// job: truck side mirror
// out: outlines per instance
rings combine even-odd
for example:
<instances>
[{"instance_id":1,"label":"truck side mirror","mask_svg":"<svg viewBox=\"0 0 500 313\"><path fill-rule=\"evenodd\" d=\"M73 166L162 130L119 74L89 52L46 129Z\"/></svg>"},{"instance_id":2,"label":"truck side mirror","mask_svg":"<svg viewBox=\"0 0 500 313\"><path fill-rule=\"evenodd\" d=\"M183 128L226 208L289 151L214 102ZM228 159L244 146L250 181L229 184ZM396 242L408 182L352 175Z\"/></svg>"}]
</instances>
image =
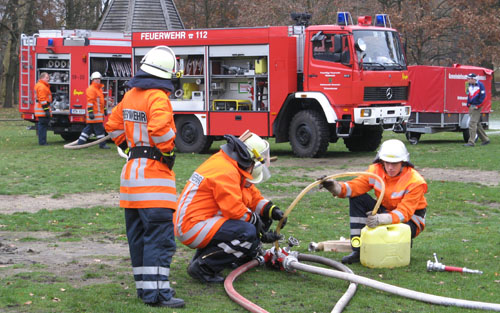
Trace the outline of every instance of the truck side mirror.
<instances>
[{"instance_id":1,"label":"truck side mirror","mask_svg":"<svg viewBox=\"0 0 500 313\"><path fill-rule=\"evenodd\" d=\"M335 35L334 38L334 53L338 53L342 52L342 36L340 35Z\"/></svg>"}]
</instances>

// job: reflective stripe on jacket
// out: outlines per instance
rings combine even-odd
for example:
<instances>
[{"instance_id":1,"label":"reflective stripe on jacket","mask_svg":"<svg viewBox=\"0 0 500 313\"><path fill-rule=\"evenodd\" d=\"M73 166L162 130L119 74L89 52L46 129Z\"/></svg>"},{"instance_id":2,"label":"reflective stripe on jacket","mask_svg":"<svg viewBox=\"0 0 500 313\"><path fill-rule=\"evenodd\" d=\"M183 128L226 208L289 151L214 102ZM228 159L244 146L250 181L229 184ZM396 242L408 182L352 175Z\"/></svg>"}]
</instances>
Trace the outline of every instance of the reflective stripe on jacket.
<instances>
[{"instance_id":1,"label":"reflective stripe on jacket","mask_svg":"<svg viewBox=\"0 0 500 313\"><path fill-rule=\"evenodd\" d=\"M152 89L146 90L134 88L125 94L124 98L113 110L105 126L106 130L117 145L121 144L126 140L129 148L140 146L156 147L163 153L172 151L174 147L175 132L176 132L171 104L167 93L158 89ZM146 158L136 158L128 161L124 166L121 173L120 206L124 208L170 208L175 210L176 194L175 173L162 162Z\"/></svg>"},{"instance_id":2,"label":"reflective stripe on jacket","mask_svg":"<svg viewBox=\"0 0 500 313\"><path fill-rule=\"evenodd\" d=\"M103 84L99 84L93 81L90 86L86 89L87 107L86 119L86 123L103 123L104 119L104 114L105 102L104 95L102 90ZM89 110L93 111L94 115L94 119L90 119L89 114Z\"/></svg>"},{"instance_id":3,"label":"reflective stripe on jacket","mask_svg":"<svg viewBox=\"0 0 500 313\"><path fill-rule=\"evenodd\" d=\"M176 211L174 215L175 236L184 244L192 248L203 248L208 244L224 222L230 219L249 221L253 210L262 216L262 209L269 201L263 198L259 190L252 183L247 187L245 180L252 177L249 173L239 168L237 163L221 150L205 161L191 176L178 199Z\"/></svg>"},{"instance_id":4,"label":"reflective stripe on jacket","mask_svg":"<svg viewBox=\"0 0 500 313\"><path fill-rule=\"evenodd\" d=\"M381 205L385 207L391 215L393 224L404 222L408 222L411 218L422 231L425 226L425 218L413 214L417 210L427 208L427 202L424 195L427 191L427 185L424 179L413 167L407 166L403 167L402 171L397 177L389 177L386 173L381 163L371 164L367 171L375 174L381 177L385 184L385 193ZM360 176L348 182L341 182L342 190L339 197L355 197L366 193L372 189L374 189L376 197L380 196L381 186L379 180L368 176Z\"/></svg>"},{"instance_id":5,"label":"reflective stripe on jacket","mask_svg":"<svg viewBox=\"0 0 500 313\"><path fill-rule=\"evenodd\" d=\"M52 101L52 94L50 90L50 85L46 82L42 80L39 80L35 85L34 89L35 97L35 116L38 117L46 117L45 111L42 106L45 105L49 105L49 111L50 109L50 104Z\"/></svg>"}]
</instances>

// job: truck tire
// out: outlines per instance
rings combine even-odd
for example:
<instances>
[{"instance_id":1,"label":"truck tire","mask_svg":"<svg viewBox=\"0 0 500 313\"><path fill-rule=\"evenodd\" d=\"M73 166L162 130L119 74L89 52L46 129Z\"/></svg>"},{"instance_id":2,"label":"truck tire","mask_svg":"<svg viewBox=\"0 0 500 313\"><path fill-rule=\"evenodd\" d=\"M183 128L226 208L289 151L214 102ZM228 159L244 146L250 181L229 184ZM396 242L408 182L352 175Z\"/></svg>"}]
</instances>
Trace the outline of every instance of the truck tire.
<instances>
[{"instance_id":1,"label":"truck tire","mask_svg":"<svg viewBox=\"0 0 500 313\"><path fill-rule=\"evenodd\" d=\"M202 126L196 117L191 115L183 115L176 118L175 121L177 132L175 142L176 147L180 152L185 153L203 153L208 151L213 141L212 137L204 135Z\"/></svg>"},{"instance_id":2,"label":"truck tire","mask_svg":"<svg viewBox=\"0 0 500 313\"><path fill-rule=\"evenodd\" d=\"M406 132L406 137L410 144L414 145L418 144L419 141L421 136L421 133L413 132Z\"/></svg>"},{"instance_id":3,"label":"truck tire","mask_svg":"<svg viewBox=\"0 0 500 313\"><path fill-rule=\"evenodd\" d=\"M329 143L329 129L328 124L324 116L319 112L311 110L306 110L297 112L292 119L289 130L289 140L294 154L299 157L319 157L325 154Z\"/></svg>"},{"instance_id":4,"label":"truck tire","mask_svg":"<svg viewBox=\"0 0 500 313\"><path fill-rule=\"evenodd\" d=\"M67 142L72 142L76 140L80 137L80 133L72 132L68 132L70 133L61 133L60 135L64 141L65 140Z\"/></svg>"},{"instance_id":5,"label":"truck tire","mask_svg":"<svg viewBox=\"0 0 500 313\"><path fill-rule=\"evenodd\" d=\"M381 126L355 126L352 136L348 138L344 138L344 143L348 149L352 152L371 152L377 149L381 142L383 130Z\"/></svg>"}]
</instances>

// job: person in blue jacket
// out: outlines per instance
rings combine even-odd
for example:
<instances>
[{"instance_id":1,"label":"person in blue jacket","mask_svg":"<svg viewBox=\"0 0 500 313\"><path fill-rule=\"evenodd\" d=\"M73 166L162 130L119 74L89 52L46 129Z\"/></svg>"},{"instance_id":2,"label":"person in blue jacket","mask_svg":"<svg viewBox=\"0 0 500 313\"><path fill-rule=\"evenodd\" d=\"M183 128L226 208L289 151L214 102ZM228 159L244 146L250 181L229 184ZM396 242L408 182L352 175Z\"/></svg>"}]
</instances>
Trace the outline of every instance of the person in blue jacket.
<instances>
[{"instance_id":1,"label":"person in blue jacket","mask_svg":"<svg viewBox=\"0 0 500 313\"><path fill-rule=\"evenodd\" d=\"M490 141L485 132L480 121L481 117L481 108L484 103L486 97L486 93L484 85L479 81L476 74L472 73L467 75L468 84L467 93L467 105L469 108L469 114L470 118L469 123L469 137L468 142L463 146L467 146L471 147L475 146L476 133L482 141L482 145L486 145L490 143Z\"/></svg>"}]
</instances>

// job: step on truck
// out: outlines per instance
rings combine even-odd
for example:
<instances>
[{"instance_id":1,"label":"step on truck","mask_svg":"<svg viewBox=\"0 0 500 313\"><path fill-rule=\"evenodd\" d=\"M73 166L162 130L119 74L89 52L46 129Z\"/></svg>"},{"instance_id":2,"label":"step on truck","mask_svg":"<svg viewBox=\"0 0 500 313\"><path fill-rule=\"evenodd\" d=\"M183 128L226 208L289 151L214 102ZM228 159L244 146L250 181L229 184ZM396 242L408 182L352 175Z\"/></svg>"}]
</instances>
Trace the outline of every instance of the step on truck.
<instances>
[{"instance_id":1,"label":"step on truck","mask_svg":"<svg viewBox=\"0 0 500 313\"><path fill-rule=\"evenodd\" d=\"M184 74L174 82L176 89L171 95L177 130L176 147L182 152L203 152L209 149L213 141L226 134L239 135L247 129L263 137L274 137L277 143L290 142L294 154L300 157L318 157L324 155L330 142L337 142L341 137L350 151L374 151L380 144L383 130L403 129L411 111L407 103L409 82L406 62L398 32L390 27L388 15L377 15L373 22L370 16L359 17L357 26L353 24L351 15L347 12L340 12L336 25L308 25L308 15L296 14L292 16L297 22L294 26L276 26L265 27L136 32L132 34L132 66L135 71L140 67L140 60L153 46L164 45L173 48L178 60L178 70Z\"/></svg>"}]
</instances>

